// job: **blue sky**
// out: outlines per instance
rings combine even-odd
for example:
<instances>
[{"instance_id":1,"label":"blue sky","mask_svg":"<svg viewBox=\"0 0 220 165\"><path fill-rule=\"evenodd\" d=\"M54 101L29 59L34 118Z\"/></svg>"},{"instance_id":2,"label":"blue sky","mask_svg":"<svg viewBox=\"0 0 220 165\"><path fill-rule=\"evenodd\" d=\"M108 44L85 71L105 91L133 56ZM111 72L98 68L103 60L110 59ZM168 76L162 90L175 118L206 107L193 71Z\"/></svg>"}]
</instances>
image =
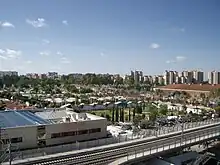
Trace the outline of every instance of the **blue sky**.
<instances>
[{"instance_id":1,"label":"blue sky","mask_svg":"<svg viewBox=\"0 0 220 165\"><path fill-rule=\"evenodd\" d=\"M55 0L51 1L39 0L1 0L0 11L0 70L18 70L20 73L57 71L61 73L91 72L104 73L117 73L124 74L129 73L131 69L143 70L144 74L156 74L163 73L165 69L170 69L179 71L185 69L220 70L220 66L218 62L220 59L220 0L102 0Z\"/></svg>"}]
</instances>

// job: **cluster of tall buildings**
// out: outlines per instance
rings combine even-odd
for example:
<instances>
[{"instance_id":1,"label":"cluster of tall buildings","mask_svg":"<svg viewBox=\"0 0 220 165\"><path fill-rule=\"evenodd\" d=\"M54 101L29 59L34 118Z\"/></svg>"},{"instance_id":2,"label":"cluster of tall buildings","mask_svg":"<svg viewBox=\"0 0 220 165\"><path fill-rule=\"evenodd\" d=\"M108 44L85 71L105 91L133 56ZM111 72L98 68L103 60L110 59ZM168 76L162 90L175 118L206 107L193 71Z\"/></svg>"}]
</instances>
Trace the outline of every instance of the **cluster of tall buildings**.
<instances>
[{"instance_id":1,"label":"cluster of tall buildings","mask_svg":"<svg viewBox=\"0 0 220 165\"><path fill-rule=\"evenodd\" d=\"M166 70L164 74L164 83L165 85L174 84L194 84L203 83L204 81L204 72L195 70L196 71L184 71L180 72L174 71L168 71Z\"/></svg>"},{"instance_id":2,"label":"cluster of tall buildings","mask_svg":"<svg viewBox=\"0 0 220 165\"><path fill-rule=\"evenodd\" d=\"M220 72L216 71L211 71L213 72L209 72L208 75L208 83L211 84L220 84Z\"/></svg>"},{"instance_id":3,"label":"cluster of tall buildings","mask_svg":"<svg viewBox=\"0 0 220 165\"><path fill-rule=\"evenodd\" d=\"M57 78L59 76L57 72L49 72L44 74L32 73L28 73L27 72L26 77L31 78L37 79L48 78Z\"/></svg>"},{"instance_id":4,"label":"cluster of tall buildings","mask_svg":"<svg viewBox=\"0 0 220 165\"><path fill-rule=\"evenodd\" d=\"M125 82L127 78L128 79L133 80L131 81L135 84L151 84L155 83L153 84L163 85L164 83L164 79L163 75L154 75L156 76L148 75L143 75L143 72L141 71L131 71L131 74L126 76L125 80Z\"/></svg>"},{"instance_id":5,"label":"cluster of tall buildings","mask_svg":"<svg viewBox=\"0 0 220 165\"><path fill-rule=\"evenodd\" d=\"M143 75L143 72L141 71L131 71L130 78L131 79L133 80L134 84L150 83L151 84L161 85L178 84L197 84L204 83L204 72L196 70L190 71L184 71L180 72L174 71L169 71L167 69L163 75L153 75L155 76L147 75ZM219 72L210 72L210 79L209 83L212 84L217 84L217 82L220 83L220 76Z\"/></svg>"},{"instance_id":6,"label":"cluster of tall buildings","mask_svg":"<svg viewBox=\"0 0 220 165\"><path fill-rule=\"evenodd\" d=\"M126 75L125 77L121 77L119 74L113 75L111 75L113 79L119 79L119 78L123 79L124 83L126 83L129 81L133 83L134 84L154 84L159 85L180 84L198 84L206 82L206 83L213 84L220 84L220 72L218 71L214 71L208 72L208 79L204 80L204 72L196 70L190 71L184 71L180 72L174 71L170 71L166 70L163 75L153 75L155 76L149 75L145 75L144 76L143 71L139 71L135 70L136 71L131 71L130 75ZM43 74L33 73L29 73L25 75L26 77L39 79L44 78L56 78L60 75L56 72L50 72ZM0 78L4 76L18 76L18 72L14 71L0 71ZM75 73L77 74L70 74L74 77L80 77L84 74L79 74Z\"/></svg>"},{"instance_id":7,"label":"cluster of tall buildings","mask_svg":"<svg viewBox=\"0 0 220 165\"><path fill-rule=\"evenodd\" d=\"M18 76L18 72L14 71L0 71L0 78L4 76Z\"/></svg>"}]
</instances>

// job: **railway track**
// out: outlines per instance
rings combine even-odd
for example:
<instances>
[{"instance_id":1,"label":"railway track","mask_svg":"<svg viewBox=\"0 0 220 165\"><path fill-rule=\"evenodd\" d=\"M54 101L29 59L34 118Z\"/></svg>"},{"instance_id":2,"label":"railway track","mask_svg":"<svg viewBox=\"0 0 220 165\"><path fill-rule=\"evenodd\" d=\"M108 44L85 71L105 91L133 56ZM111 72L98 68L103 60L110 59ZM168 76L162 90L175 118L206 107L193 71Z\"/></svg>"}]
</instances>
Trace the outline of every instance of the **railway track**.
<instances>
[{"instance_id":1,"label":"railway track","mask_svg":"<svg viewBox=\"0 0 220 165\"><path fill-rule=\"evenodd\" d=\"M134 151L138 152L142 152L144 149L153 148L156 146L174 144L174 141L175 142L179 140L180 142L181 138L186 139L192 138L196 136L196 135L203 134L205 130L206 131L213 131L217 129L219 130L220 126L214 126L216 127L205 128L207 129L198 130L191 132L184 133L184 134L183 138L181 134L180 134L169 137L165 137L157 140L144 142L127 146L120 147L103 151L88 153L84 155L73 155L69 157L65 158L57 158L53 160L45 160L44 162L36 163L30 163L33 165L83 165L93 165L91 164L98 165L107 164L119 158L124 157L130 154L134 153ZM25 163L21 165L31 165Z\"/></svg>"}]
</instances>

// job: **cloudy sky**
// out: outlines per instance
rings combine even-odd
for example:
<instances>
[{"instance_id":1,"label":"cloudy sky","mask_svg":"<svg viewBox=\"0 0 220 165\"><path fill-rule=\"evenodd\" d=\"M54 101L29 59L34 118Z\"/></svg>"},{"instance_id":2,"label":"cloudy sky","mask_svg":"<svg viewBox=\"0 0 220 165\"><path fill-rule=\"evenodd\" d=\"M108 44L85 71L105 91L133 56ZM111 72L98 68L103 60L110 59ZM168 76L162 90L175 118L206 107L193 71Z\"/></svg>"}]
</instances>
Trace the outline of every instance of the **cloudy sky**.
<instances>
[{"instance_id":1,"label":"cloudy sky","mask_svg":"<svg viewBox=\"0 0 220 165\"><path fill-rule=\"evenodd\" d=\"M0 11L0 70L16 70L20 73L57 71L61 73L88 72L107 73L129 73L131 69L143 70L147 74L155 74L162 73L166 69L171 69L180 70L187 69L220 70L220 0L214 0L119 0L55 0L51 1L39 0L1 0Z\"/></svg>"}]
</instances>

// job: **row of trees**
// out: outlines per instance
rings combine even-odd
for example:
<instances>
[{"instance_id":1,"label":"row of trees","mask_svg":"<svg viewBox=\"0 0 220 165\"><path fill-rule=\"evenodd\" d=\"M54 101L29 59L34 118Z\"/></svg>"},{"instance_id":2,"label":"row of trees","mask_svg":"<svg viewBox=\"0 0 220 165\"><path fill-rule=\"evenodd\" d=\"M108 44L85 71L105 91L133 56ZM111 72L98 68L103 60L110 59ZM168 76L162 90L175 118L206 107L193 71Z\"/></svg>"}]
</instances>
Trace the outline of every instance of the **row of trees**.
<instances>
[{"instance_id":1,"label":"row of trees","mask_svg":"<svg viewBox=\"0 0 220 165\"><path fill-rule=\"evenodd\" d=\"M117 77L113 78L113 77L114 76L106 74L108 75L87 74L78 76L70 75L64 75L58 78L53 79L51 78L45 78L39 79L29 78L25 76L5 76L0 78L0 88L6 87L25 88L35 87L36 88L40 86L45 88L45 90L50 90L52 86L62 87L63 85L68 86L72 84L89 85L111 85L115 87L118 87L128 89L135 89L139 90L143 89L150 90L152 86L153 85L148 83L148 84L143 85L135 84L137 85L132 84L127 80L123 80L123 78L121 77Z\"/></svg>"},{"instance_id":2,"label":"row of trees","mask_svg":"<svg viewBox=\"0 0 220 165\"><path fill-rule=\"evenodd\" d=\"M146 115L145 117L146 113L149 117L150 122L151 121L155 121L159 116L166 116L168 113L168 109L167 105L162 105L159 107L156 106L151 103L134 103L131 105L132 104L123 103L123 102L119 104L116 103L110 111L111 112L110 116L109 114L104 114L104 110L103 112L100 116L105 117L110 121L114 123L115 122L134 121L132 122L137 123L145 119ZM127 114L125 112L126 110ZM94 113L95 115L95 112Z\"/></svg>"}]
</instances>

